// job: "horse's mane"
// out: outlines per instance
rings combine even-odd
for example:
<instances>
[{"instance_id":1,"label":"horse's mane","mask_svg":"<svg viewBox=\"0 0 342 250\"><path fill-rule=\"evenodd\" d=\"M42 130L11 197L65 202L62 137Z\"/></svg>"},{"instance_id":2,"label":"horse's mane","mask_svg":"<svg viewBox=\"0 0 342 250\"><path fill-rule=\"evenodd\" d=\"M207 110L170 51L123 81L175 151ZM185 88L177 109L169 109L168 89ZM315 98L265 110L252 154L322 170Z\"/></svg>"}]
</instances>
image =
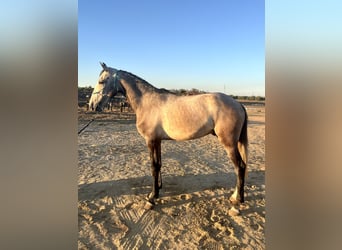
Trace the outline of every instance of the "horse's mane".
<instances>
[{"instance_id":1,"label":"horse's mane","mask_svg":"<svg viewBox=\"0 0 342 250\"><path fill-rule=\"evenodd\" d=\"M122 70L120 70L120 73L123 73L133 78L139 83L143 85L146 90L155 92L159 93L163 93L174 94L168 90L167 90L163 88L160 89L147 82L147 81L138 76L137 76L134 74L133 73Z\"/></svg>"}]
</instances>

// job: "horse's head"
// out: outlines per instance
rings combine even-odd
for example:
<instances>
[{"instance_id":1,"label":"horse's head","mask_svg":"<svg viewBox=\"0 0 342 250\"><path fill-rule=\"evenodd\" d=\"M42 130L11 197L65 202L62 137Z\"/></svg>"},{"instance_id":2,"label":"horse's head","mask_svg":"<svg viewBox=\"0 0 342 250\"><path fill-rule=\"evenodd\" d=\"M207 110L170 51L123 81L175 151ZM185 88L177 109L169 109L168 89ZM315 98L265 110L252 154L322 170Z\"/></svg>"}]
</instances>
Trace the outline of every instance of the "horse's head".
<instances>
[{"instance_id":1,"label":"horse's head","mask_svg":"<svg viewBox=\"0 0 342 250\"><path fill-rule=\"evenodd\" d=\"M93 111L95 110L100 112L104 109L103 108L107 103L110 98L120 92L125 95L126 94L124 89L121 85L119 79L119 71L113 68L107 67L105 63L100 63L103 69L102 68L98 82L94 88L94 89L89 102L89 106Z\"/></svg>"}]
</instances>

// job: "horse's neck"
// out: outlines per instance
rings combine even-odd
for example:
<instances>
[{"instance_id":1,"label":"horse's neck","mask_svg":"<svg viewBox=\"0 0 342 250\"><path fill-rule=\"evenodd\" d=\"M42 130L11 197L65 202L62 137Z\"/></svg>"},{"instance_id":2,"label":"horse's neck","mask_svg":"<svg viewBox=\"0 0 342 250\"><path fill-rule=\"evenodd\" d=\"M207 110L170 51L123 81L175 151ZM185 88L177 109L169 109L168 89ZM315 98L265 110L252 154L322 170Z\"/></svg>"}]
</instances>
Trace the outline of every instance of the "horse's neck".
<instances>
[{"instance_id":1,"label":"horse's neck","mask_svg":"<svg viewBox=\"0 0 342 250\"><path fill-rule=\"evenodd\" d=\"M125 79L121 79L121 81L120 81L122 85L125 89L126 91L126 95L133 110L136 111L139 106L141 102L142 96L142 91L138 88L137 84L131 82Z\"/></svg>"},{"instance_id":2,"label":"horse's neck","mask_svg":"<svg viewBox=\"0 0 342 250\"><path fill-rule=\"evenodd\" d=\"M131 81L126 79L122 79L121 82L122 86L124 87L126 91L126 95L133 110L136 112L141 105L142 105L142 101L143 97L146 93L151 91L150 89L146 87L143 83L139 82Z\"/></svg>"},{"instance_id":3,"label":"horse's neck","mask_svg":"<svg viewBox=\"0 0 342 250\"><path fill-rule=\"evenodd\" d=\"M121 78L121 83L124 88L125 88L127 96L134 111L138 111L137 110L142 103L142 100L144 96L148 93L152 93L158 91L158 89L146 82L140 79L134 79L136 78L130 75L128 77L126 74L126 77Z\"/></svg>"}]
</instances>

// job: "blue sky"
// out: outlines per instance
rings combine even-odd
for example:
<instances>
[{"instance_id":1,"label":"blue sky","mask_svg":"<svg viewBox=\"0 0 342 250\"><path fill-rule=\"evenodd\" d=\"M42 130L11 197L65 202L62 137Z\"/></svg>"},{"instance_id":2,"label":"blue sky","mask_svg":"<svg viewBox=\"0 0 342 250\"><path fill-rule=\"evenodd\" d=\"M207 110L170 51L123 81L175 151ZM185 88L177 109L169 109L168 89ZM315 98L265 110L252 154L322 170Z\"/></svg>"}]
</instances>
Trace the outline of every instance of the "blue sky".
<instances>
[{"instance_id":1,"label":"blue sky","mask_svg":"<svg viewBox=\"0 0 342 250\"><path fill-rule=\"evenodd\" d=\"M78 4L78 86L94 86L97 81L101 67L98 61L103 61L109 66L131 72L143 78L156 87L171 89L188 89L195 88L206 91L215 92L223 92L236 95L265 95L265 10L264 1L255 0L241 1L217 0L213 1L205 0L200 1L188 0L161 1L157 0L88 1L80 0Z\"/></svg>"}]
</instances>

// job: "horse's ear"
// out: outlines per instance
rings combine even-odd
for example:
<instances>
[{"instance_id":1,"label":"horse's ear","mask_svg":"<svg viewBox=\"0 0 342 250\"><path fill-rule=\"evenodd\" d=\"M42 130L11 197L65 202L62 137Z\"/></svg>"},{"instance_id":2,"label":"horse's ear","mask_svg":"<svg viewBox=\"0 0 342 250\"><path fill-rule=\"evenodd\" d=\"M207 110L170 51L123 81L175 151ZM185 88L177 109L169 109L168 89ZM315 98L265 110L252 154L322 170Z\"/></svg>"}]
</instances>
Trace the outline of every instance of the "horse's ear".
<instances>
[{"instance_id":1,"label":"horse's ear","mask_svg":"<svg viewBox=\"0 0 342 250\"><path fill-rule=\"evenodd\" d=\"M107 69L107 65L105 63L101 62L100 63L100 64L105 71Z\"/></svg>"}]
</instances>

